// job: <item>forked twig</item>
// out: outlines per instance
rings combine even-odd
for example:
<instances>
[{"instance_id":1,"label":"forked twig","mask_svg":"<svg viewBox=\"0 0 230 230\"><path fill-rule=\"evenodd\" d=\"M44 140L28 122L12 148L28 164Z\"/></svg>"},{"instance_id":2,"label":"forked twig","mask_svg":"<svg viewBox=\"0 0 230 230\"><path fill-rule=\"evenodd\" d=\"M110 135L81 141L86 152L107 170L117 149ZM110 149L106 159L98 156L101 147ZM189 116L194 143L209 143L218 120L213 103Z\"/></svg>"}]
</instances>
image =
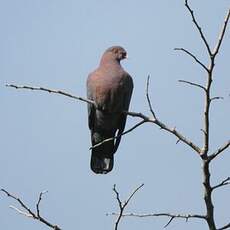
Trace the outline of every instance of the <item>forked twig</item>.
<instances>
[{"instance_id":1,"label":"forked twig","mask_svg":"<svg viewBox=\"0 0 230 230\"><path fill-rule=\"evenodd\" d=\"M230 184L230 177L228 177L222 181L218 184L212 187L212 190L225 186Z\"/></svg>"},{"instance_id":2,"label":"forked twig","mask_svg":"<svg viewBox=\"0 0 230 230\"><path fill-rule=\"evenodd\" d=\"M140 126L146 122L148 121L143 120L139 122L135 125L129 129L122 133L114 137L108 138L96 144L91 147L90 146L90 150L100 146L101 145L107 142L112 141L120 137L129 133Z\"/></svg>"},{"instance_id":3,"label":"forked twig","mask_svg":"<svg viewBox=\"0 0 230 230\"><path fill-rule=\"evenodd\" d=\"M36 204L36 213L31 210L21 199L13 195L6 190L5 189L1 189L0 191L1 191L7 195L9 197L13 199L18 202L25 211L21 210L18 208L11 205L10 204L10 208L14 209L16 211L20 214L24 215L24 216L32 218L39 221L49 227L55 230L61 230L61 228L56 225L52 224L40 215L40 208L39 206L42 199L43 194L44 194L48 191L41 192L39 195L38 201Z\"/></svg>"},{"instance_id":4,"label":"forked twig","mask_svg":"<svg viewBox=\"0 0 230 230\"><path fill-rule=\"evenodd\" d=\"M123 202L121 201L119 192L117 191L116 186L117 185L114 185L113 190L114 191L116 195L116 199L118 203L119 207L119 212L118 217L115 223L115 230L118 230L118 226L123 215L123 213L126 207L129 203L131 199L132 199L136 192L144 186L144 184L142 184L136 188L131 194L128 198L127 201ZM113 215L114 215L114 213L110 214ZM109 215L108 213L107 215Z\"/></svg>"}]
</instances>

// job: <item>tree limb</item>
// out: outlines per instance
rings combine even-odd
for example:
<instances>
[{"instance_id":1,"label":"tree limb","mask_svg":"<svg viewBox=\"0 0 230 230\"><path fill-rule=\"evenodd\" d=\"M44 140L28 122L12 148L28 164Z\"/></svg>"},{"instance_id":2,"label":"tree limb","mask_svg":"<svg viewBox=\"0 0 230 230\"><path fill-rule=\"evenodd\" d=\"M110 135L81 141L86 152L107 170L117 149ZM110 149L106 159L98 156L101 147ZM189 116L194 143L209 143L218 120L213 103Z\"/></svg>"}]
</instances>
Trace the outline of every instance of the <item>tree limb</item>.
<instances>
[{"instance_id":1,"label":"tree limb","mask_svg":"<svg viewBox=\"0 0 230 230\"><path fill-rule=\"evenodd\" d=\"M230 140L228 140L224 145L217 149L214 153L209 156L209 160L211 161L212 160L218 156L227 149L230 145Z\"/></svg>"},{"instance_id":2,"label":"tree limb","mask_svg":"<svg viewBox=\"0 0 230 230\"><path fill-rule=\"evenodd\" d=\"M215 48L214 48L213 52L213 56L215 57L219 51L221 44L223 40L226 29L228 22L228 21L230 17L230 9L229 9L225 18L223 26L219 36L218 41Z\"/></svg>"},{"instance_id":3,"label":"tree limb","mask_svg":"<svg viewBox=\"0 0 230 230\"><path fill-rule=\"evenodd\" d=\"M199 65L207 71L208 71L208 68L200 61L199 60L196 56L189 51L183 48L174 48L174 50L181 51L185 52L187 54L193 58Z\"/></svg>"},{"instance_id":4,"label":"tree limb","mask_svg":"<svg viewBox=\"0 0 230 230\"><path fill-rule=\"evenodd\" d=\"M224 98L225 97L218 96L210 98L210 100L211 102L215 100L221 100L219 99L223 100Z\"/></svg>"},{"instance_id":5,"label":"tree limb","mask_svg":"<svg viewBox=\"0 0 230 230\"><path fill-rule=\"evenodd\" d=\"M122 134L121 135L127 134L139 126L146 122L154 123L155 124L159 127L174 135L180 140L189 146L193 149L198 153L200 154L201 153L201 149L192 142L185 137L174 128L171 128L167 126L162 122L158 119L156 119L156 117L152 107L148 92L149 84L149 78L148 76L146 91L146 95L150 109L151 112L153 116L153 118L147 116L142 113L123 111L128 115L134 117L138 117L144 120L133 127L130 129L131 131L128 130ZM76 96L73 95L64 91L58 90L53 90L48 88L40 87L24 86L20 86L12 84L8 84L7 87L12 87L18 89L24 89L40 91L46 91L46 92L58 94L66 96L74 99L83 101L84 102L92 104L96 107L95 102L82 97ZM108 140L104 140L104 142ZM110 138L109 141L111 140ZM100 144L99 142L98 145Z\"/></svg>"},{"instance_id":6,"label":"tree limb","mask_svg":"<svg viewBox=\"0 0 230 230\"><path fill-rule=\"evenodd\" d=\"M18 202L25 211L20 210L20 209L15 207L11 205L10 208L11 208L18 212L18 213L23 215L27 217L30 217L36 220L55 230L61 230L61 228L56 225L52 224L40 215L40 210L39 206L43 195L44 194L48 191L42 192L39 195L38 201L36 204L36 213L31 210L21 199L13 195L6 190L5 189L1 189L0 191L1 191L7 195L9 197L13 199Z\"/></svg>"},{"instance_id":7,"label":"tree limb","mask_svg":"<svg viewBox=\"0 0 230 230\"><path fill-rule=\"evenodd\" d=\"M202 90L206 91L205 87L199 84L188 81L184 80L178 80L179 82L188 84L194 86L195 86L202 89Z\"/></svg>"},{"instance_id":8,"label":"tree limb","mask_svg":"<svg viewBox=\"0 0 230 230\"><path fill-rule=\"evenodd\" d=\"M163 213L158 213L142 214L130 213L126 213L121 216L123 217L136 217L140 218L155 217L169 217L169 220L165 226L164 224L164 228L165 228L171 223L173 219L177 218L184 219L187 221L190 219L195 218L199 219L203 219L207 218L203 215L193 214L179 214ZM116 213L112 213L112 215L119 215Z\"/></svg>"},{"instance_id":9,"label":"tree limb","mask_svg":"<svg viewBox=\"0 0 230 230\"><path fill-rule=\"evenodd\" d=\"M120 198L120 195L116 188L116 185L114 185L113 190L114 191L116 195L116 199L118 203L119 207L119 212L118 217L115 224L115 230L118 230L118 226L120 221L123 216L123 211L124 213L125 208L128 204L137 191L143 187L145 185L143 184L142 184L136 188L131 194L128 198L127 201L126 201L123 203ZM108 213L107 215L109 215Z\"/></svg>"},{"instance_id":10,"label":"tree limb","mask_svg":"<svg viewBox=\"0 0 230 230\"><path fill-rule=\"evenodd\" d=\"M222 227L217 229L218 230L222 230L230 228L230 223L227 224Z\"/></svg>"},{"instance_id":11,"label":"tree limb","mask_svg":"<svg viewBox=\"0 0 230 230\"><path fill-rule=\"evenodd\" d=\"M212 55L210 47L204 34L195 17L194 14L193 10L191 9L188 3L188 0L185 0L185 5L189 12L192 18L192 20L198 30L202 40L204 43L206 47L209 54L210 55Z\"/></svg>"},{"instance_id":12,"label":"tree limb","mask_svg":"<svg viewBox=\"0 0 230 230\"><path fill-rule=\"evenodd\" d=\"M212 187L212 190L219 188L223 186L229 185L230 183L230 177L227 177L227 178L223 180L223 181L216 185Z\"/></svg>"},{"instance_id":13,"label":"tree limb","mask_svg":"<svg viewBox=\"0 0 230 230\"><path fill-rule=\"evenodd\" d=\"M72 95L72 94L66 92L61 90L57 90L41 87L25 86L27 85L21 86L20 86L13 84L6 84L6 87L11 87L17 89L26 89L36 91L44 91L50 93L58 94L61 95L75 99L91 104L94 104L92 105L96 106L94 102L94 101L81 97Z\"/></svg>"},{"instance_id":14,"label":"tree limb","mask_svg":"<svg viewBox=\"0 0 230 230\"><path fill-rule=\"evenodd\" d=\"M149 86L150 76L149 74L147 78L146 91L146 96L149 108L152 115L155 120L156 118L156 116L154 111L153 110L153 109L150 98L149 93Z\"/></svg>"},{"instance_id":15,"label":"tree limb","mask_svg":"<svg viewBox=\"0 0 230 230\"><path fill-rule=\"evenodd\" d=\"M91 147L90 146L90 150L95 148L107 142L112 141L122 136L127 134L132 131L146 122L147 121L143 120L141 121L129 129L119 135L118 135L114 137L108 138L96 144Z\"/></svg>"}]
</instances>

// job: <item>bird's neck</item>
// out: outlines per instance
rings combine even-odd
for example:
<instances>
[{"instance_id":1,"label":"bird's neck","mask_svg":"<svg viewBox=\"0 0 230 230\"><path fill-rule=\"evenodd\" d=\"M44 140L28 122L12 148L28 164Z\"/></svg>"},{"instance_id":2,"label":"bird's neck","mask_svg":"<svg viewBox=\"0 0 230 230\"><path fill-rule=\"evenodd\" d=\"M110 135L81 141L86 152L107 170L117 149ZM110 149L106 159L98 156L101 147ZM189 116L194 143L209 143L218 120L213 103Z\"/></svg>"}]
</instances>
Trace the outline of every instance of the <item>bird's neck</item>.
<instances>
[{"instance_id":1,"label":"bird's neck","mask_svg":"<svg viewBox=\"0 0 230 230\"><path fill-rule=\"evenodd\" d=\"M116 64L114 65L119 65L120 67L120 61L115 58L113 58L115 57L107 53L103 55L100 62L100 66L111 65L112 63L112 65Z\"/></svg>"}]
</instances>

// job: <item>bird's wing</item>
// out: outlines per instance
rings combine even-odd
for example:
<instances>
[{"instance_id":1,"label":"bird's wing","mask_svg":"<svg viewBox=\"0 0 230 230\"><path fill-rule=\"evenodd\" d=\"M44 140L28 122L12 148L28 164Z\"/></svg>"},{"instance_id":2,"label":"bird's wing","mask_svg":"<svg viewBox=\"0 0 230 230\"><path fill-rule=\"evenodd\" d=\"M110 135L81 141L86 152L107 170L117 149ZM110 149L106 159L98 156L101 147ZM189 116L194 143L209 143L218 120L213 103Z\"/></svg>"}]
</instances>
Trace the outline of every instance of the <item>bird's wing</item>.
<instances>
[{"instance_id":1,"label":"bird's wing","mask_svg":"<svg viewBox=\"0 0 230 230\"><path fill-rule=\"evenodd\" d=\"M128 111L131 99L133 88L133 81L131 77L127 73L127 76L124 83L124 87L123 104L123 111ZM117 134L118 138L116 138L114 149L114 153L115 153L119 145L121 138L121 136L119 136L123 133L125 126L127 117L128 116L124 113L123 112L120 118L118 130Z\"/></svg>"},{"instance_id":2,"label":"bird's wing","mask_svg":"<svg viewBox=\"0 0 230 230\"><path fill-rule=\"evenodd\" d=\"M93 104L89 104L89 102L87 106L88 110L88 123L89 129L92 129L93 125L94 127L95 111L95 106ZM87 98L91 100L94 100L93 95L92 88L90 87L91 75L91 73L88 77L87 84Z\"/></svg>"}]
</instances>

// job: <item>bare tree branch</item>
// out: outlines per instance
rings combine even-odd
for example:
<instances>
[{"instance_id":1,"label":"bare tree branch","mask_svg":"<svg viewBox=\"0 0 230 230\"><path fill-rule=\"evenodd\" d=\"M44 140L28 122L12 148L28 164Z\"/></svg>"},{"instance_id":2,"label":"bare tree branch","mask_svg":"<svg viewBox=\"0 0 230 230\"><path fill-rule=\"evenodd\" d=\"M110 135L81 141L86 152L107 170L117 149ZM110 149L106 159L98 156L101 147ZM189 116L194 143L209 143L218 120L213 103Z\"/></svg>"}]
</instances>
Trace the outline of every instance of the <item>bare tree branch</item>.
<instances>
[{"instance_id":1,"label":"bare tree branch","mask_svg":"<svg viewBox=\"0 0 230 230\"><path fill-rule=\"evenodd\" d=\"M195 17L194 14L193 10L191 9L188 3L188 0L185 0L185 5L188 10L189 11L192 18L192 20L199 32L202 40L204 43L207 49L208 53L211 56L212 55L210 47L204 34Z\"/></svg>"},{"instance_id":2,"label":"bare tree branch","mask_svg":"<svg viewBox=\"0 0 230 230\"><path fill-rule=\"evenodd\" d=\"M177 218L184 219L187 221L190 219L194 218L201 219L205 219L207 218L203 215L193 214L179 214L163 213L157 213L143 214L129 213L125 213L121 216L124 217L136 217L140 218L157 217L168 217L170 218L166 225L163 227L165 228L171 223L173 219ZM112 213L112 215L119 215L116 213Z\"/></svg>"},{"instance_id":3,"label":"bare tree branch","mask_svg":"<svg viewBox=\"0 0 230 230\"><path fill-rule=\"evenodd\" d=\"M174 48L174 50L180 51L184 52L190 56L201 66L203 67L201 68L204 68L207 72L208 70L208 68L200 61L199 60L196 56L189 51L183 48Z\"/></svg>"},{"instance_id":4,"label":"bare tree branch","mask_svg":"<svg viewBox=\"0 0 230 230\"><path fill-rule=\"evenodd\" d=\"M146 95L151 112L153 116L153 118L147 116L142 113L123 111L128 115L134 117L138 117L144 120L133 127L132 126L131 131L128 130L122 134L120 135L124 135L130 132L142 124L146 122L154 123L162 129L163 129L174 135L180 140L189 146L193 149L198 153L200 154L201 153L201 149L192 142L185 137L174 128L170 128L164 124L164 123L157 119L156 120L155 114L152 107L148 92L149 84L149 78L148 76L147 84ZM92 101L82 97L72 95L72 94L59 90L54 90L42 87L22 86L21 86L10 84L11 85L7 85L7 87L12 87L18 89L25 89L41 91L45 91L51 93L53 93L62 95L78 100L95 105L94 101ZM105 139L103 143L107 141ZM111 139L107 140L110 141ZM117 138L119 137L114 137ZM100 144L99 142L98 145Z\"/></svg>"},{"instance_id":5,"label":"bare tree branch","mask_svg":"<svg viewBox=\"0 0 230 230\"><path fill-rule=\"evenodd\" d=\"M217 97L211 98L210 93L211 95L211 88L213 75L213 71L215 64L215 59L216 55L218 52L224 36L227 25L229 18L230 14L228 10L228 13L225 19L224 24L222 28L221 34L215 49L214 48L214 53L213 55L210 51L209 44L207 47L209 54L210 64L208 68L208 72L206 86L205 102L204 111L204 132L205 130L204 137L203 156L204 157L206 158L209 150L209 125L210 107L211 101L216 100L214 99L218 99L221 97Z\"/></svg>"},{"instance_id":6,"label":"bare tree branch","mask_svg":"<svg viewBox=\"0 0 230 230\"><path fill-rule=\"evenodd\" d=\"M9 206L9 207L14 210L20 214L25 216L29 218L33 218L33 216L29 213L28 213L25 211L23 211L16 207L12 205Z\"/></svg>"},{"instance_id":7,"label":"bare tree branch","mask_svg":"<svg viewBox=\"0 0 230 230\"><path fill-rule=\"evenodd\" d=\"M149 95L149 87L150 75L148 75L147 79L146 92L146 96L149 108L151 113L154 119L155 118L156 120L156 116L154 111L153 110L151 102Z\"/></svg>"},{"instance_id":8,"label":"bare tree branch","mask_svg":"<svg viewBox=\"0 0 230 230\"><path fill-rule=\"evenodd\" d=\"M163 123L157 119L157 120L152 123L154 123L160 127L160 128L165 130L170 133L174 135L181 141L193 149L197 153L200 155L202 152L202 150L190 140L184 136L179 132L175 129L177 128L170 128Z\"/></svg>"},{"instance_id":9,"label":"bare tree branch","mask_svg":"<svg viewBox=\"0 0 230 230\"><path fill-rule=\"evenodd\" d=\"M209 156L209 159L212 160L215 158L227 149L230 145L230 140L228 140L224 145L217 149L214 153Z\"/></svg>"},{"instance_id":10,"label":"bare tree branch","mask_svg":"<svg viewBox=\"0 0 230 230\"><path fill-rule=\"evenodd\" d=\"M222 101L224 98L225 97L218 96L210 98L210 101L219 100L221 99Z\"/></svg>"},{"instance_id":11,"label":"bare tree branch","mask_svg":"<svg viewBox=\"0 0 230 230\"><path fill-rule=\"evenodd\" d=\"M227 178L223 180L223 181L216 185L212 187L213 190L219 188L223 186L229 185L230 183L230 177L227 177Z\"/></svg>"},{"instance_id":12,"label":"bare tree branch","mask_svg":"<svg viewBox=\"0 0 230 230\"><path fill-rule=\"evenodd\" d=\"M128 204L137 191L143 187L145 185L143 184L142 184L135 189L124 203L121 201L119 193L116 188L116 185L114 185L113 190L115 192L117 201L119 206L119 212L118 217L115 224L115 230L118 230L118 226L121 219L123 215L123 213L125 209L125 208Z\"/></svg>"},{"instance_id":13,"label":"bare tree branch","mask_svg":"<svg viewBox=\"0 0 230 230\"><path fill-rule=\"evenodd\" d=\"M42 217L40 215L40 211L39 207L42 197L43 194L47 192L48 191L42 192L39 195L38 203L37 201L36 206L36 213L31 210L21 199L13 195L4 189L1 189L0 191L1 191L7 195L9 197L13 199L18 202L25 211L20 210L20 209L15 207L11 205L10 208L14 209L16 211L20 214L24 215L24 216L32 218L39 221L40 222L51 228L55 230L61 230L61 228L56 225L52 224Z\"/></svg>"},{"instance_id":14,"label":"bare tree branch","mask_svg":"<svg viewBox=\"0 0 230 230\"><path fill-rule=\"evenodd\" d=\"M202 86L202 85L188 81L184 80L178 80L179 82L188 84L194 86L195 86L202 89L202 90L206 91L205 87Z\"/></svg>"},{"instance_id":15,"label":"bare tree branch","mask_svg":"<svg viewBox=\"0 0 230 230\"><path fill-rule=\"evenodd\" d=\"M202 161L203 165L202 169L203 173L203 178L204 194L204 198L206 209L206 220L210 230L216 230L216 227L214 217L214 206L212 200L212 192L213 190L211 186L210 177L210 161L204 158Z\"/></svg>"},{"instance_id":16,"label":"bare tree branch","mask_svg":"<svg viewBox=\"0 0 230 230\"><path fill-rule=\"evenodd\" d=\"M219 51L221 44L223 40L226 29L230 15L230 9L229 9L227 14L225 18L223 26L219 36L218 41L215 48L214 48L213 52L213 56L215 57Z\"/></svg>"},{"instance_id":17,"label":"bare tree branch","mask_svg":"<svg viewBox=\"0 0 230 230\"><path fill-rule=\"evenodd\" d=\"M108 138L96 144L91 147L90 146L90 150L95 148L107 142L112 141L122 136L127 134L143 124L147 122L148 121L143 120L141 121L129 129L119 135L116 136L111 138Z\"/></svg>"},{"instance_id":18,"label":"bare tree branch","mask_svg":"<svg viewBox=\"0 0 230 230\"><path fill-rule=\"evenodd\" d=\"M39 87L25 86L27 85L23 86L19 86L14 84L6 84L6 87L11 87L17 89L26 89L36 91L44 91L50 93L58 94L61 95L75 99L91 104L94 104L92 105L96 106L94 102L94 101L81 97L75 96L71 94L64 91L58 90L48 89L50 88Z\"/></svg>"},{"instance_id":19,"label":"bare tree branch","mask_svg":"<svg viewBox=\"0 0 230 230\"><path fill-rule=\"evenodd\" d=\"M43 194L47 193L49 191L45 190L47 191L40 192L37 204L36 205L37 216L40 217L40 210L39 206L42 199Z\"/></svg>"},{"instance_id":20,"label":"bare tree branch","mask_svg":"<svg viewBox=\"0 0 230 230\"><path fill-rule=\"evenodd\" d=\"M230 228L230 223L226 224L226 225L222 227L217 229L218 230L222 230Z\"/></svg>"}]
</instances>

